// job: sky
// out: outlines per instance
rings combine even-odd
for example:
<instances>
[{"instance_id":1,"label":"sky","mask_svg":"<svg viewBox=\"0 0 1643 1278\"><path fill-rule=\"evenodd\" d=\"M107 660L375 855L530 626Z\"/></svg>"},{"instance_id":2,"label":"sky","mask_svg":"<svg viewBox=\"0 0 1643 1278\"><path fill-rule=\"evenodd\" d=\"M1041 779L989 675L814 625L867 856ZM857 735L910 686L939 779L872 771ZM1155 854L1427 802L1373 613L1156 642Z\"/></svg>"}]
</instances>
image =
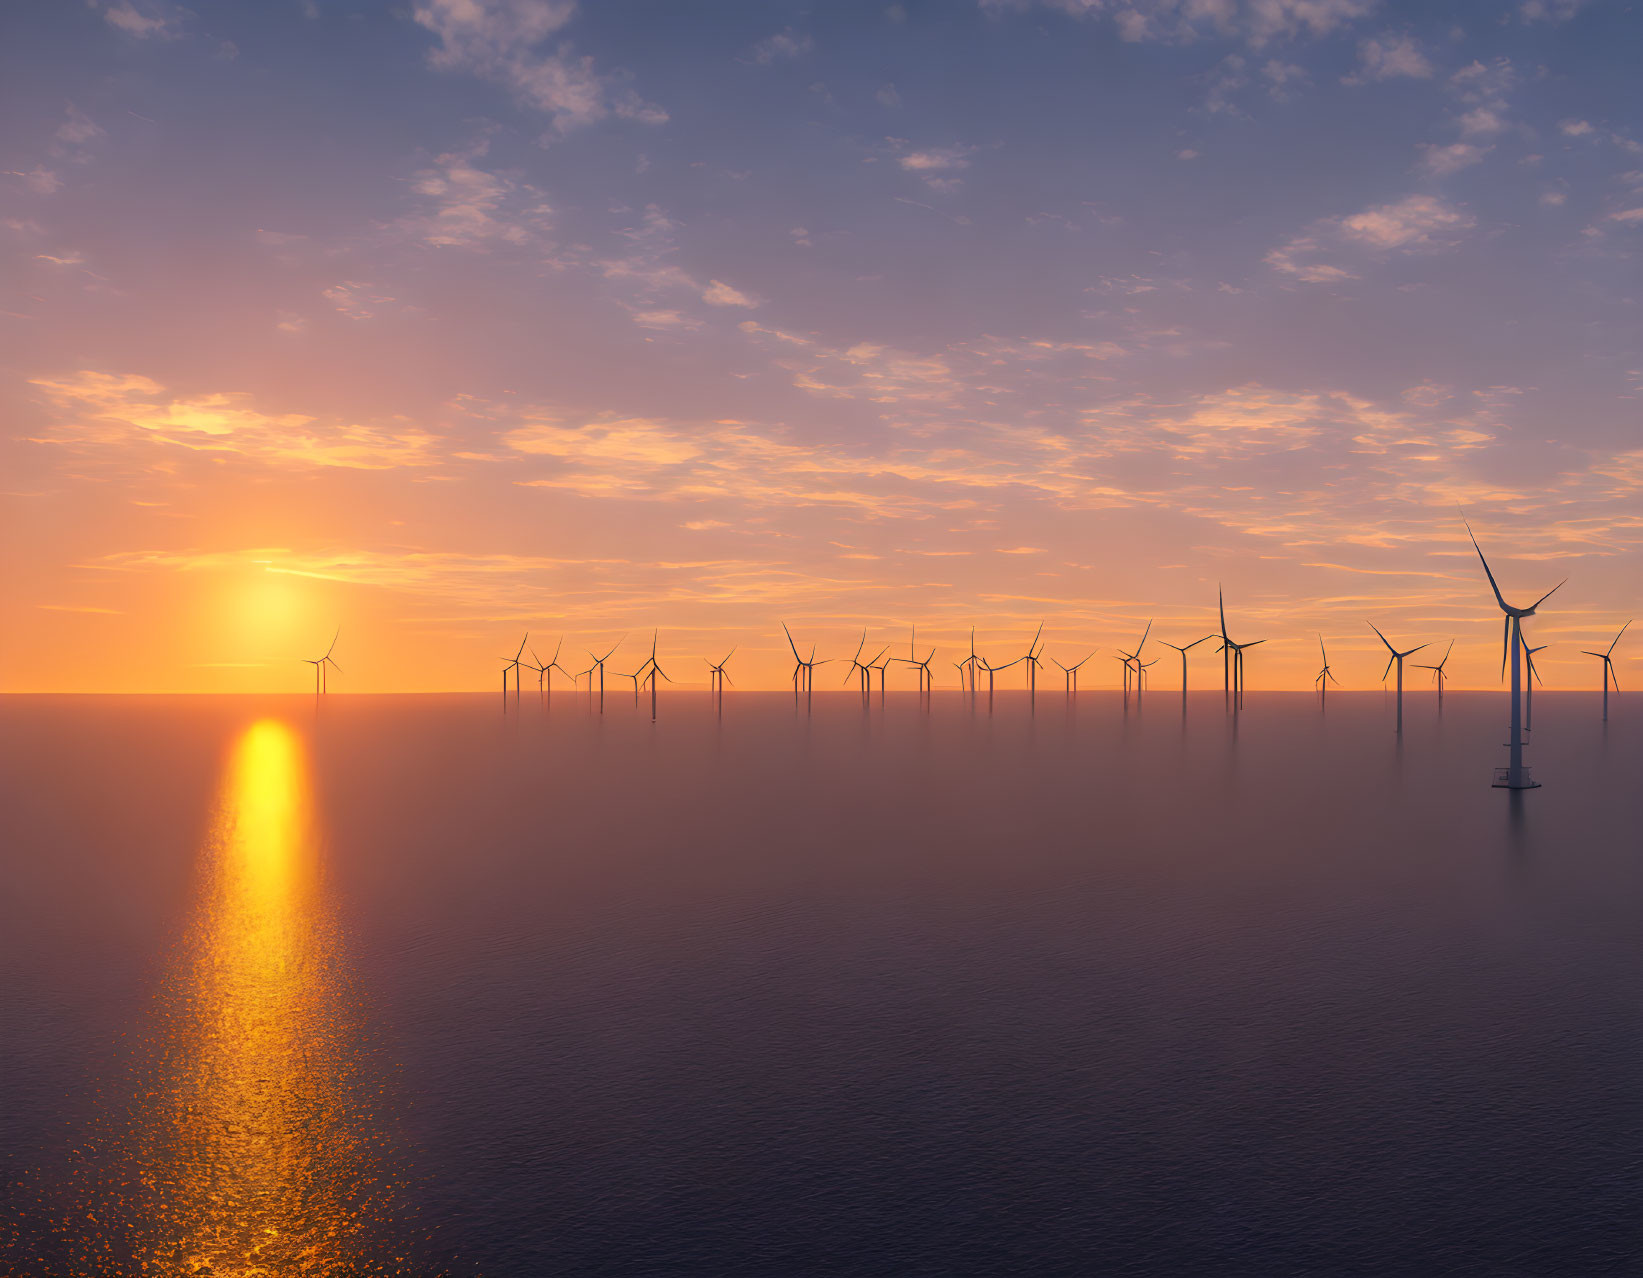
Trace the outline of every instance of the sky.
<instances>
[{"instance_id":1,"label":"sky","mask_svg":"<svg viewBox=\"0 0 1643 1278\"><path fill-rule=\"evenodd\" d=\"M1219 585L1233 639L1267 639L1247 658L1250 689L1308 687L1322 636L1347 687L1376 687L1385 657L1370 620L1400 646L1455 641L1452 687L1498 686L1500 618L1461 521L1469 516L1510 601L1526 604L1568 577L1529 628L1548 687L1598 687L1597 648L1643 605L1643 87L1643 6L1606 0L1444 4L1387 0L982 0L654 3L631 0L258 0L254 3L17 0L0 21L0 691L299 691L339 625L337 691L488 690L523 632L574 669L626 633L611 670L637 668L657 627L664 670L688 685L734 645L737 687L783 687L791 673L780 622L827 657L918 635L936 646L939 685L970 638L996 662L1018 655L1041 620L1054 659L1100 649L1088 687L1118 683L1114 651L1142 633L1181 644L1214 630ZM1641 683L1643 632L1615 650L1622 685ZM1219 680L1213 644L1193 650L1199 687Z\"/></svg>"}]
</instances>

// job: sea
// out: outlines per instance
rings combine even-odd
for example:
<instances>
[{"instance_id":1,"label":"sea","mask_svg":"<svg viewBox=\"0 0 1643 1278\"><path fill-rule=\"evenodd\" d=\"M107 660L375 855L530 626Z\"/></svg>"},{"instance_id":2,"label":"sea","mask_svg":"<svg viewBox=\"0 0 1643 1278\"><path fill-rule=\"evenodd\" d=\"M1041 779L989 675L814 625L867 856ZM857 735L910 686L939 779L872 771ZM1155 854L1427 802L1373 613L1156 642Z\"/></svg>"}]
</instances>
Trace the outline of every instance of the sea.
<instances>
[{"instance_id":1,"label":"sea","mask_svg":"<svg viewBox=\"0 0 1643 1278\"><path fill-rule=\"evenodd\" d=\"M1614 1275L1643 1273L1643 703L1540 691L1526 755L1539 789L1493 789L1509 721L1504 693L1406 694L1401 733L1389 694L1190 693L1062 692L709 694L522 696L0 697L0 1273L23 1275L1327 1275Z\"/></svg>"}]
</instances>

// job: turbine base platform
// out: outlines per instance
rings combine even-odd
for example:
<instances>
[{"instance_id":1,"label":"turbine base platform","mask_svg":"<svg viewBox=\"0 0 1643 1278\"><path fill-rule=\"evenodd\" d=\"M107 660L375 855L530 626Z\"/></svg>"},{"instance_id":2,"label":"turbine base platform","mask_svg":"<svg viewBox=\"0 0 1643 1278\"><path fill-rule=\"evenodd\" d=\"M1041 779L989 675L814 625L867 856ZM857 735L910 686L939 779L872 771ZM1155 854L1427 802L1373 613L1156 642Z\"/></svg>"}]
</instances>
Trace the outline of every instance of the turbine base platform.
<instances>
[{"instance_id":1,"label":"turbine base platform","mask_svg":"<svg viewBox=\"0 0 1643 1278\"><path fill-rule=\"evenodd\" d=\"M1540 788L1540 783L1532 779L1530 770L1527 766L1520 770L1520 779L1515 783L1511 780L1509 767L1502 766L1494 769L1494 778L1492 782L1492 788L1504 788L1514 790L1523 790L1535 788Z\"/></svg>"}]
</instances>

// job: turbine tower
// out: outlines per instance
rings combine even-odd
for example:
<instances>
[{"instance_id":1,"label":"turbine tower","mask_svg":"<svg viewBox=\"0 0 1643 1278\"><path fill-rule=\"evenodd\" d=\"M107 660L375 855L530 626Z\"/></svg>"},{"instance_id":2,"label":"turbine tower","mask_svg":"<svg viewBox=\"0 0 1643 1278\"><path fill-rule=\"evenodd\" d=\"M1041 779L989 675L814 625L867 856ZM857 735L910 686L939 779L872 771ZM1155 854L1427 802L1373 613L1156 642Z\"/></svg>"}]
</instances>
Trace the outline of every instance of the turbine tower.
<instances>
[{"instance_id":1,"label":"turbine tower","mask_svg":"<svg viewBox=\"0 0 1643 1278\"><path fill-rule=\"evenodd\" d=\"M1613 672L1612 652L1631 623L1629 619L1622 627L1605 652L1583 650L1584 655L1589 655L1599 658L1603 663L1603 719L1606 723L1608 717L1608 698L1610 681L1613 677L1616 692L1621 691L1617 675Z\"/></svg>"},{"instance_id":2,"label":"turbine tower","mask_svg":"<svg viewBox=\"0 0 1643 1278\"><path fill-rule=\"evenodd\" d=\"M1373 623L1365 623L1370 625L1391 654L1382 677L1383 684L1395 662L1397 669L1396 694L1396 731L1401 734L1403 724L1402 718L1403 662L1406 657L1431 645L1424 644L1403 652L1397 651Z\"/></svg>"},{"instance_id":3,"label":"turbine tower","mask_svg":"<svg viewBox=\"0 0 1643 1278\"><path fill-rule=\"evenodd\" d=\"M1467 521L1463 518L1468 534L1484 568L1498 605L1503 613L1503 675L1509 659L1511 670L1511 687L1509 765L1496 771L1495 787L1517 790L1538 787L1522 764L1522 693L1521 650L1523 646L1521 626L1522 619L1535 615L1539 606L1568 580L1561 581L1533 604L1525 608L1508 605Z\"/></svg>"}]
</instances>

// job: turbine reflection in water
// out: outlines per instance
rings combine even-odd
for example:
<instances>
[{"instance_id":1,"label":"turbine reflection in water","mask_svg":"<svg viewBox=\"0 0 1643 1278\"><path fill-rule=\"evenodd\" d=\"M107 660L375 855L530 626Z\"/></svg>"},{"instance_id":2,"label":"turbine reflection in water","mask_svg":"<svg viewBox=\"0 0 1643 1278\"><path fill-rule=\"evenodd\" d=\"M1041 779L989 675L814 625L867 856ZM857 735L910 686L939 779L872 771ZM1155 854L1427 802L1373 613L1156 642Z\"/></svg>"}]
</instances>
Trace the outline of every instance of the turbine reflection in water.
<instances>
[{"instance_id":1,"label":"turbine reflection in water","mask_svg":"<svg viewBox=\"0 0 1643 1278\"><path fill-rule=\"evenodd\" d=\"M198 906L176 968L158 998L160 1021L150 1083L131 1132L141 1203L136 1214L137 1261L143 1273L312 1274L405 1273L408 1262L388 1242L402 1231L391 1226L395 1197L372 1085L358 1037L359 1023L322 887L306 757L299 737L283 723L264 719L246 730L236 744L206 854Z\"/></svg>"}]
</instances>

